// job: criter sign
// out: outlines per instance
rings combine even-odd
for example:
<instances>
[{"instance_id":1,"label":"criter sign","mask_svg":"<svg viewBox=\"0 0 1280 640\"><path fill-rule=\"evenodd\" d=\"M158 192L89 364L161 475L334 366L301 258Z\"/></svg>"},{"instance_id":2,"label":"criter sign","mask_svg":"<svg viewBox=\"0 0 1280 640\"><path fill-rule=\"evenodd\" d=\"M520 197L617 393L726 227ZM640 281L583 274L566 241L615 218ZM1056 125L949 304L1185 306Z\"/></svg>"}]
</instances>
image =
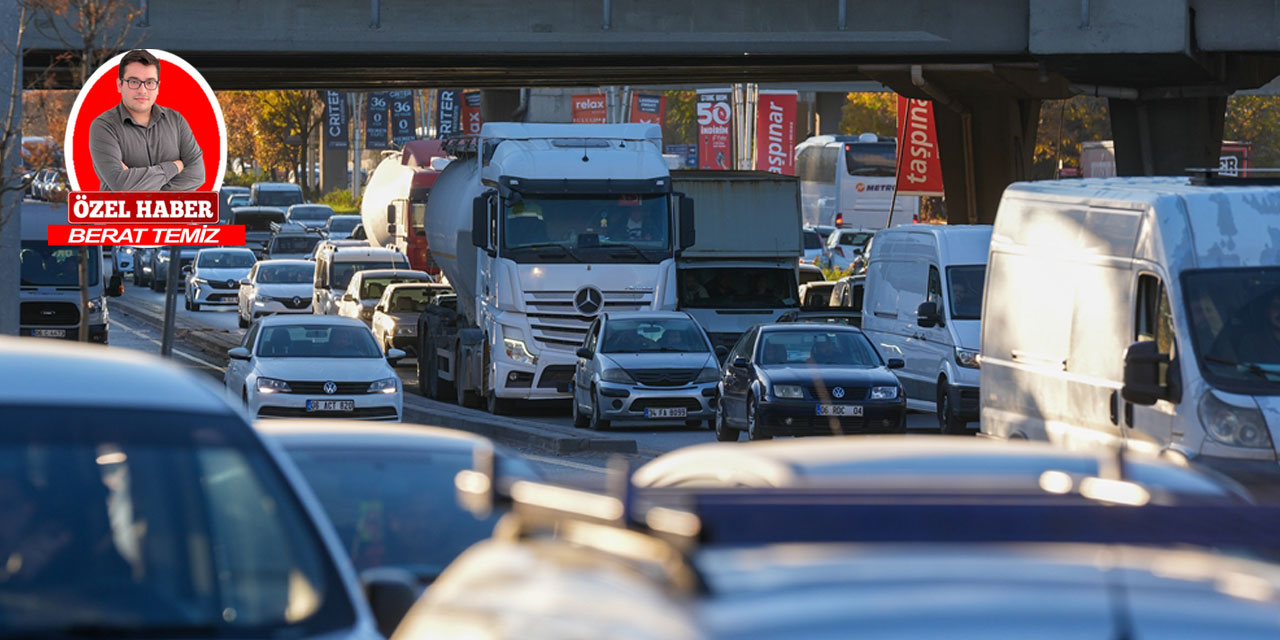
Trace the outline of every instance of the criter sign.
<instances>
[{"instance_id":1,"label":"criter sign","mask_svg":"<svg viewBox=\"0 0 1280 640\"><path fill-rule=\"evenodd\" d=\"M938 148L932 101L897 97L898 150L899 154L896 184L898 195L931 196L943 195L944 191Z\"/></svg>"}]
</instances>

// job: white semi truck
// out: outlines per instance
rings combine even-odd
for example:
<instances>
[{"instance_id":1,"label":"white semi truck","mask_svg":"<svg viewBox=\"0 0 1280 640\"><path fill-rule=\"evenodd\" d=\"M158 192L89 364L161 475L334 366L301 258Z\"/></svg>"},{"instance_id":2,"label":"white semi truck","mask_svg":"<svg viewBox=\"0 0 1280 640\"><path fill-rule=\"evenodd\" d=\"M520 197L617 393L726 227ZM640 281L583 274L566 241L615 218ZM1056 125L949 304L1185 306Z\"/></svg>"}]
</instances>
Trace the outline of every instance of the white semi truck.
<instances>
[{"instance_id":1,"label":"white semi truck","mask_svg":"<svg viewBox=\"0 0 1280 640\"><path fill-rule=\"evenodd\" d=\"M473 405L483 400L491 412L504 413L515 399L567 399L579 348L594 317L605 311L665 309L676 280L675 256L694 239L692 200L673 192L669 172L662 156L660 126L639 124L593 125L486 123L477 137L451 140L445 149L458 158L441 172L427 204L425 223L431 256L457 292L457 311L434 305L419 320L419 380L423 395Z\"/></svg>"}]
</instances>

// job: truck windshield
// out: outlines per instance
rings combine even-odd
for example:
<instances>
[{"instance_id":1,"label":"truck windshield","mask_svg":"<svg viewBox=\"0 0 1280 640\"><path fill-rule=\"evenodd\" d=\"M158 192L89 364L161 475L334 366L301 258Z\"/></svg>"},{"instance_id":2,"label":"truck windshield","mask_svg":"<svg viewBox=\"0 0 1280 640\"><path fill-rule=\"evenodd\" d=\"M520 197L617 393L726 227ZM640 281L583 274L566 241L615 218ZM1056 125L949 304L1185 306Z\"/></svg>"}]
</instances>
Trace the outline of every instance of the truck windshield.
<instances>
[{"instance_id":1,"label":"truck windshield","mask_svg":"<svg viewBox=\"0 0 1280 640\"><path fill-rule=\"evenodd\" d=\"M505 208L502 234L505 253L518 262L604 262L657 262L670 253L670 219L666 194L604 195L528 196Z\"/></svg>"},{"instance_id":2,"label":"truck windshield","mask_svg":"<svg viewBox=\"0 0 1280 640\"><path fill-rule=\"evenodd\" d=\"M791 308L799 306L796 273L794 269L775 267L751 268L733 267L684 269L680 271L678 296L682 308L757 308L766 309Z\"/></svg>"},{"instance_id":3,"label":"truck windshield","mask_svg":"<svg viewBox=\"0 0 1280 640\"><path fill-rule=\"evenodd\" d=\"M985 265L966 265L947 268L950 304L950 318L954 320L976 320L980 319L985 278Z\"/></svg>"},{"instance_id":4,"label":"truck windshield","mask_svg":"<svg viewBox=\"0 0 1280 640\"><path fill-rule=\"evenodd\" d=\"M1280 335L1280 267L1199 270L1185 272L1181 278L1192 338L1201 368L1209 382L1226 391L1255 394L1280 394Z\"/></svg>"},{"instance_id":5,"label":"truck windshield","mask_svg":"<svg viewBox=\"0 0 1280 640\"><path fill-rule=\"evenodd\" d=\"M43 286L74 287L79 286L79 273L80 249L73 247L57 246L51 247L43 241L22 241L20 253L20 277L22 286ZM89 247L88 282L90 286L97 285L100 277L99 247Z\"/></svg>"},{"instance_id":6,"label":"truck windshield","mask_svg":"<svg viewBox=\"0 0 1280 640\"><path fill-rule=\"evenodd\" d=\"M895 175L896 163L896 144L892 142L874 143L854 143L846 144L845 149L846 161L848 174L852 176L891 177Z\"/></svg>"}]
</instances>

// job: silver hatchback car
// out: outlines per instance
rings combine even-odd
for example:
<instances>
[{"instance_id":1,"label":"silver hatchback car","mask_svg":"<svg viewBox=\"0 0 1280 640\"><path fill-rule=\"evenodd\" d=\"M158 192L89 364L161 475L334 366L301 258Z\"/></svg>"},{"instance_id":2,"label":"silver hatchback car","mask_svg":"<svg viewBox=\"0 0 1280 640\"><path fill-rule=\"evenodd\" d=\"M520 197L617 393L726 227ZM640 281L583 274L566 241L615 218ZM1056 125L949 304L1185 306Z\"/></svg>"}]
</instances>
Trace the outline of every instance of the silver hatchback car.
<instances>
[{"instance_id":1,"label":"silver hatchback car","mask_svg":"<svg viewBox=\"0 0 1280 640\"><path fill-rule=\"evenodd\" d=\"M594 320L579 350L573 385L573 414L575 426L606 430L614 420L666 422L684 422L690 426L713 423L717 404L716 381L720 374L719 361L705 332L687 313L654 311L607 313Z\"/></svg>"}]
</instances>

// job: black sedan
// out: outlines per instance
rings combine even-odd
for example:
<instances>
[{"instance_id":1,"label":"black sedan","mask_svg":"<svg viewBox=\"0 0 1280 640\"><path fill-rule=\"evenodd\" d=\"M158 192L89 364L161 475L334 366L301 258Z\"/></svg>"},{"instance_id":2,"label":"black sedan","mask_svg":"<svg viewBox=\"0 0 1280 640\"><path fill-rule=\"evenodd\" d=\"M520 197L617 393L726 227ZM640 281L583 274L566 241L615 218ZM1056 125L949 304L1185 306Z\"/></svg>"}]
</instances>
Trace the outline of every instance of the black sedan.
<instances>
[{"instance_id":1,"label":"black sedan","mask_svg":"<svg viewBox=\"0 0 1280 640\"><path fill-rule=\"evenodd\" d=\"M757 326L745 333L727 358L719 389L721 400L716 418L716 438L721 441L736 441L743 430L754 441L776 436L832 435L870 433L902 433L905 429L905 401L899 381L890 369L903 367L902 359L883 360L861 330L841 325L777 324Z\"/></svg>"}]
</instances>

